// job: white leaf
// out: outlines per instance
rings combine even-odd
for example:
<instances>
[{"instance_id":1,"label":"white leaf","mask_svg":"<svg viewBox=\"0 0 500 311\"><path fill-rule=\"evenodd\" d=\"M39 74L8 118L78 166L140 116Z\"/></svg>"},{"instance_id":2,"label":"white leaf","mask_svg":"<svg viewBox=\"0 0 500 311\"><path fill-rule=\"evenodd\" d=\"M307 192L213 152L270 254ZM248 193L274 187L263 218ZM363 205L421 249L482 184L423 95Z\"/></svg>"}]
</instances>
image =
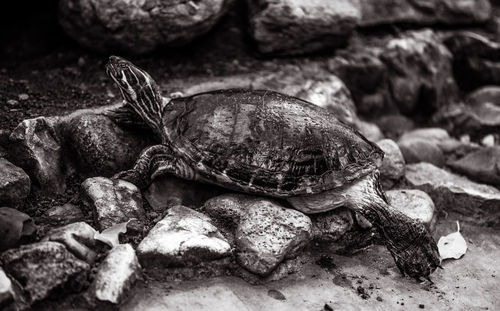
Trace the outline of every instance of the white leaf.
<instances>
[{"instance_id":1,"label":"white leaf","mask_svg":"<svg viewBox=\"0 0 500 311\"><path fill-rule=\"evenodd\" d=\"M458 259L466 253L467 249L467 245L465 240L460 232L460 226L457 220L457 232L452 233L447 235L440 238L438 242L438 248L441 259L442 260L451 258Z\"/></svg>"},{"instance_id":2,"label":"white leaf","mask_svg":"<svg viewBox=\"0 0 500 311\"><path fill-rule=\"evenodd\" d=\"M105 243L112 247L114 247L120 244L119 241L119 234L122 233L126 233L127 231L127 226L129 222L133 220L134 219L130 219L126 222L120 223L113 226L107 229L106 229L100 233L96 233L94 237L95 239Z\"/></svg>"}]
</instances>

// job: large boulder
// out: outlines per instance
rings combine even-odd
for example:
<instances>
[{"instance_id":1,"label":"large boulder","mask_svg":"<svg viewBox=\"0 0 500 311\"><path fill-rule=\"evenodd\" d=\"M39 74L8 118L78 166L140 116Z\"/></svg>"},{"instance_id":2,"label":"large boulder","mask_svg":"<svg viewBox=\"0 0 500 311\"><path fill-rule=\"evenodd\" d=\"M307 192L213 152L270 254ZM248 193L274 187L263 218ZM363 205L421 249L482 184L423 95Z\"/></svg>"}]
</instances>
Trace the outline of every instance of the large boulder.
<instances>
[{"instance_id":1,"label":"large boulder","mask_svg":"<svg viewBox=\"0 0 500 311\"><path fill-rule=\"evenodd\" d=\"M6 159L0 157L0 204L14 204L21 203L28 195L30 191L30 185L31 187L29 176L20 168L14 165Z\"/></svg>"},{"instance_id":2,"label":"large boulder","mask_svg":"<svg viewBox=\"0 0 500 311\"><path fill-rule=\"evenodd\" d=\"M410 164L406 166L405 180L409 187L418 189L423 191L430 195L435 204L437 210L444 210L450 212L456 212L460 214L465 218L480 224L484 224L495 227L500 226L500 191L494 187L476 183L464 177L454 174L428 163L419 163L417 164Z\"/></svg>"},{"instance_id":3,"label":"large boulder","mask_svg":"<svg viewBox=\"0 0 500 311\"><path fill-rule=\"evenodd\" d=\"M347 0L332 1L312 0L259 0L257 1L248 1L250 14L250 33L256 42L260 52L287 55L307 53L327 48L336 47L345 44L347 39L356 25L360 17L359 7L353 1Z\"/></svg>"},{"instance_id":4,"label":"large boulder","mask_svg":"<svg viewBox=\"0 0 500 311\"><path fill-rule=\"evenodd\" d=\"M5 271L19 282L27 295L27 299L31 303L45 299L57 291L62 289L66 291L77 290L82 286L79 283L85 278L81 277L90 270L90 266L85 262L78 259L66 249L65 245L55 242L40 242L38 243L26 245L16 249L12 249L5 252L0 256Z\"/></svg>"},{"instance_id":5,"label":"large boulder","mask_svg":"<svg viewBox=\"0 0 500 311\"><path fill-rule=\"evenodd\" d=\"M184 44L209 31L226 11L229 1L225 0L177 1L143 0L69 0L59 2L59 21L66 33L79 43L92 50L107 53L114 51L119 51L131 54L139 54L149 52L160 46Z\"/></svg>"},{"instance_id":6,"label":"large boulder","mask_svg":"<svg viewBox=\"0 0 500 311\"><path fill-rule=\"evenodd\" d=\"M187 266L199 263L223 258L229 256L231 252L231 247L225 238L212 223L209 217L191 209L183 206L174 206L169 209L167 215L151 229L147 236L142 241L137 248L137 253L140 261L144 268L182 266Z\"/></svg>"},{"instance_id":7,"label":"large boulder","mask_svg":"<svg viewBox=\"0 0 500 311\"><path fill-rule=\"evenodd\" d=\"M425 25L442 24L459 24L482 23L486 22L490 16L491 12L491 6L489 0L463 0L459 1L451 0L434 0L430 1L422 0L360 0L362 17L359 23L363 27L400 23L405 24Z\"/></svg>"}]
</instances>

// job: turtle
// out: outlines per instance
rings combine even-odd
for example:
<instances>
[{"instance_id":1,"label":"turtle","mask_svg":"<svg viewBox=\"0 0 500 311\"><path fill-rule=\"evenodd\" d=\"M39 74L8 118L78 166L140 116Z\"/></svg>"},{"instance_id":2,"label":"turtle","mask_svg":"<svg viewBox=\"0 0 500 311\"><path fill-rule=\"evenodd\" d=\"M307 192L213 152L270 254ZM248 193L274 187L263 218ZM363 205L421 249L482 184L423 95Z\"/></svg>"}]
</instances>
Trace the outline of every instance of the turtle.
<instances>
[{"instance_id":1,"label":"turtle","mask_svg":"<svg viewBox=\"0 0 500 311\"><path fill-rule=\"evenodd\" d=\"M430 275L440 264L439 254L435 240L422 223L407 216L389 205L379 182L379 170L384 154L380 148L350 126L340 121L334 114L309 102L277 92L268 90L229 89L205 92L189 96L162 96L157 84L148 73L125 59L112 55L106 65L106 72L119 88L124 100L124 105L132 108L160 139L160 144L145 148L131 169L118 173L113 177L129 181L142 189L148 186L155 177L165 174L171 174L181 178L215 185L241 192L285 200L295 209L307 214L319 213L345 206L369 220L378 230L401 273L419 280L428 279Z\"/></svg>"}]
</instances>

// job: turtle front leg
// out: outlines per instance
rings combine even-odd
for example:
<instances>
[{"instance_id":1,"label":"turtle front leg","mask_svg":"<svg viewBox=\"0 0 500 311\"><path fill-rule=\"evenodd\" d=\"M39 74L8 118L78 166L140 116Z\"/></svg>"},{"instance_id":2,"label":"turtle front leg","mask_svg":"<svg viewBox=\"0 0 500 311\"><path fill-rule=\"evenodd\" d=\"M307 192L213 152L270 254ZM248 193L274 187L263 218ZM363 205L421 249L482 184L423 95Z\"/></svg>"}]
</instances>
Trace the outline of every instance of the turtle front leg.
<instances>
[{"instance_id":1,"label":"turtle front leg","mask_svg":"<svg viewBox=\"0 0 500 311\"><path fill-rule=\"evenodd\" d=\"M173 158L173 154L171 150L168 146L164 145L154 145L143 150L140 155L138 159L132 169L120 172L113 176L112 178L117 179L121 179L132 183L140 189L144 189L151 183L152 179L152 169L157 166L159 162L162 162L170 160Z\"/></svg>"}]
</instances>

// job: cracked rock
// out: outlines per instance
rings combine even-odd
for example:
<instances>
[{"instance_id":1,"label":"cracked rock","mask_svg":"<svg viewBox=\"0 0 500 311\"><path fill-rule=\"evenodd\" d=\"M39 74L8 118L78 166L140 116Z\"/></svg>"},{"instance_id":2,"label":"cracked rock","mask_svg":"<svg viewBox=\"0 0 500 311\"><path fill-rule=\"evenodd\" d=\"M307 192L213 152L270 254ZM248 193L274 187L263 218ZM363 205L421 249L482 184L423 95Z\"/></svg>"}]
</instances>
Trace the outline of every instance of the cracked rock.
<instances>
[{"instance_id":1,"label":"cracked rock","mask_svg":"<svg viewBox=\"0 0 500 311\"><path fill-rule=\"evenodd\" d=\"M142 240L137 249L137 253L141 263L145 268L156 266L164 267L173 266L187 266L205 261L215 260L229 256L231 251L231 247L225 238L211 222L210 218L207 216L184 206L174 206L168 210L167 215L151 229L147 236Z\"/></svg>"},{"instance_id":2,"label":"cracked rock","mask_svg":"<svg viewBox=\"0 0 500 311\"><path fill-rule=\"evenodd\" d=\"M133 218L140 220L144 219L145 212L142 205L142 198L141 193L137 187L131 183L123 180L114 180L103 177L87 178L82 184L82 187L86 204L93 210L99 230L102 231L117 224L125 222Z\"/></svg>"}]
</instances>

